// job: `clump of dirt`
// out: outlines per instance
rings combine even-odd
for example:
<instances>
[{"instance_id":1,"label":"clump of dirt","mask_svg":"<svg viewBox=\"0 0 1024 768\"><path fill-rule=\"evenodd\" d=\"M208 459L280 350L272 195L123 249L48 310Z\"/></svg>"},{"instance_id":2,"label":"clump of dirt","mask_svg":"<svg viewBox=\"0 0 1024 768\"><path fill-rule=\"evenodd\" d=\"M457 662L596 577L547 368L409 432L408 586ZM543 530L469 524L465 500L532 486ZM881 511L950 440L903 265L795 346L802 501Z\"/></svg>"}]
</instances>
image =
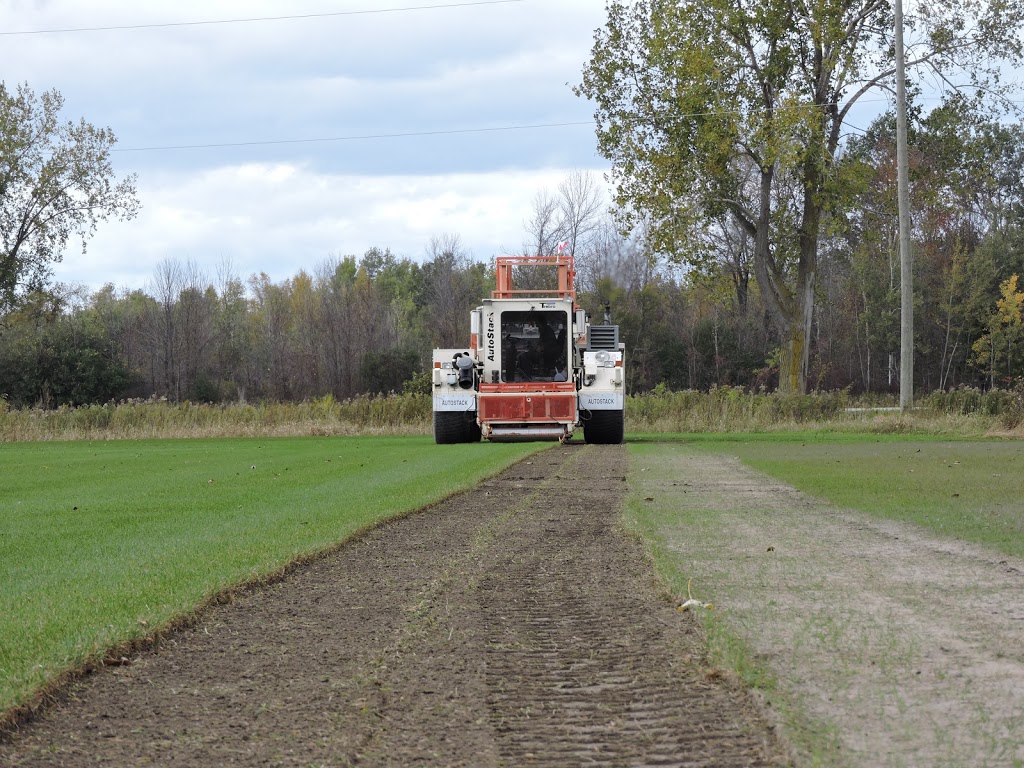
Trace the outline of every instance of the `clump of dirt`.
<instances>
[{"instance_id":1,"label":"clump of dirt","mask_svg":"<svg viewBox=\"0 0 1024 768\"><path fill-rule=\"evenodd\" d=\"M40 718L0 744L0 763L6 766L165 765L443 765L447 766L574 765L754 766L779 764L786 758L771 728L744 690L706 665L704 642L693 619L659 596L640 546L618 529L625 484L625 450L618 446L562 446L543 452L442 505L378 528L324 559L301 567L284 580L206 611L193 628L171 635L156 649L79 682Z\"/></svg>"}]
</instances>

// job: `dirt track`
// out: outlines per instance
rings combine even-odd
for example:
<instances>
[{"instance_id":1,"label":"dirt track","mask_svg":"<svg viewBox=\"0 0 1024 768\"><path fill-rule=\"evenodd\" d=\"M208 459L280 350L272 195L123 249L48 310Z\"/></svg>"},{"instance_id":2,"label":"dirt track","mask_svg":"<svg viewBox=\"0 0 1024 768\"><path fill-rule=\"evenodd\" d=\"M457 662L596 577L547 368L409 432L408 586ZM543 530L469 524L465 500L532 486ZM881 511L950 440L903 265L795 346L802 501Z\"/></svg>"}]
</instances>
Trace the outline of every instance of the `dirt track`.
<instances>
[{"instance_id":1,"label":"dirt track","mask_svg":"<svg viewBox=\"0 0 1024 768\"><path fill-rule=\"evenodd\" d=\"M329 557L296 571L283 581L208 611L193 629L166 638L159 649L85 679L42 718L0 746L0 766L187 765L438 765L451 766L584 765L743 766L776 764L784 753L744 691L704 665L702 640L692 619L658 596L640 547L616 527L625 485L626 454L621 447L569 446L546 451L442 506L381 527Z\"/></svg>"},{"instance_id":2,"label":"dirt track","mask_svg":"<svg viewBox=\"0 0 1024 768\"><path fill-rule=\"evenodd\" d=\"M738 459L682 445L658 458L650 457L633 467L632 494L672 499L673 513L658 532L704 599L714 600L717 619L727 624L775 678L775 699L794 711L798 729L812 734L813 754L802 747L800 734L786 728L798 763L891 768L1021 768L1024 764L1024 562L980 546L890 520L883 520L815 498L743 465Z\"/></svg>"}]
</instances>

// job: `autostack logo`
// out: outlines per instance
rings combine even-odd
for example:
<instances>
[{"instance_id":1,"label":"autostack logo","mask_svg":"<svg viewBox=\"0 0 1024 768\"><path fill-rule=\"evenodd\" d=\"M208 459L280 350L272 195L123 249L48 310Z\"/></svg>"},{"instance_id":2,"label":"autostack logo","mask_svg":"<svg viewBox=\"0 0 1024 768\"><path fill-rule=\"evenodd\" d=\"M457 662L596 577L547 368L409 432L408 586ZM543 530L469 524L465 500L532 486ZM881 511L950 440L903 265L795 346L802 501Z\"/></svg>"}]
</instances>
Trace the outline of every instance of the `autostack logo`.
<instances>
[{"instance_id":1,"label":"autostack logo","mask_svg":"<svg viewBox=\"0 0 1024 768\"><path fill-rule=\"evenodd\" d=\"M494 314L492 311L488 316L486 339L487 349L487 360L494 363L495 357L495 331Z\"/></svg>"}]
</instances>

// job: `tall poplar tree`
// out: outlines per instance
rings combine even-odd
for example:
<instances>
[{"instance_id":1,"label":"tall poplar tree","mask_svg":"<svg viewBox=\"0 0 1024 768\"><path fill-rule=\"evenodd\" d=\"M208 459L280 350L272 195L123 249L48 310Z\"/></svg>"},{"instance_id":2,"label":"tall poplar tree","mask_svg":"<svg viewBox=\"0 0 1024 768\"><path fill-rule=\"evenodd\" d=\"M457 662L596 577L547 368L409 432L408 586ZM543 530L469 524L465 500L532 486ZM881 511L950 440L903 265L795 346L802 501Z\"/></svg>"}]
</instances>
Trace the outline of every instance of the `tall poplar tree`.
<instances>
[{"instance_id":1,"label":"tall poplar tree","mask_svg":"<svg viewBox=\"0 0 1024 768\"><path fill-rule=\"evenodd\" d=\"M599 150L612 161L617 205L625 227L647 219L653 247L675 258L700 265L709 255L700 248L704 233L726 214L753 240L753 272L781 341L780 389L799 392L806 390L820 239L829 215L842 207L847 187L835 162L850 111L866 94L894 85L892 0L607 0L607 26L597 30L591 58L575 91L595 102ZM1018 33L1024 13L1020 0L968 0L957 2L922 0L908 19L908 72L928 69L946 83L997 94L998 64L1022 60Z\"/></svg>"}]
</instances>

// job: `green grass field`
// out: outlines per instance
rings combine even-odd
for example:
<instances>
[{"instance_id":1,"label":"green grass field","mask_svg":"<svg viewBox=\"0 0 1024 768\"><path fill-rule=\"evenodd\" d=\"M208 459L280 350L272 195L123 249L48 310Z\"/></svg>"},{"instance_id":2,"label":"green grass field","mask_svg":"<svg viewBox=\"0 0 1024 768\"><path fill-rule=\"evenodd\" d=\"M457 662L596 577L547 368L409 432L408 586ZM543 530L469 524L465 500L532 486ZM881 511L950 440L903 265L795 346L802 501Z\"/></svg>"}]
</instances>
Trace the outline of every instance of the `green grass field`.
<instances>
[{"instance_id":1,"label":"green grass field","mask_svg":"<svg viewBox=\"0 0 1024 768\"><path fill-rule=\"evenodd\" d=\"M685 589L686 571L660 543L660 532L664 527L713 524L714 510L701 510L699 520L688 520L677 510L684 506L673 502L674 495L686 493L684 487L673 485L673 454L694 450L715 452L737 457L749 466L836 505L874 516L917 525L938 535L976 543L1007 555L1024 558L1024 508L1020 482L1024 472L1024 442L1007 440L938 440L929 436L807 432L733 435L638 435L627 441L631 460L631 495L626 515L648 541L660 571L675 592ZM657 504L644 503L648 487L659 488ZM641 476L637 467L648 460L651 469Z\"/></svg>"},{"instance_id":2,"label":"green grass field","mask_svg":"<svg viewBox=\"0 0 1024 768\"><path fill-rule=\"evenodd\" d=\"M429 437L362 437L19 443L0 447L0 713L25 701L50 680L117 645L148 634L185 614L227 587L274 573L296 558L328 548L381 519L424 506L470 486L546 444L460 445L437 447Z\"/></svg>"},{"instance_id":3,"label":"green grass field","mask_svg":"<svg viewBox=\"0 0 1024 768\"><path fill-rule=\"evenodd\" d=\"M270 575L298 557L325 549L383 518L414 509L463 489L546 444L465 445L436 447L429 437L359 437L0 443L0 713L25 701L50 680L117 645L152 633L231 585ZM634 463L643 456L669 456L681 440L701 450L724 452L809 493L866 513L912 522L944 535L980 543L1011 555L1024 556L1024 511L1019 491L1024 442L951 440L900 435L789 432L744 435L632 436L628 449ZM628 514L651 541L661 569L677 593L685 588L685 574L657 544L658 515L674 515L670 497L653 506L633 497Z\"/></svg>"},{"instance_id":4,"label":"green grass field","mask_svg":"<svg viewBox=\"0 0 1024 768\"><path fill-rule=\"evenodd\" d=\"M804 701L786 694L756 638L780 616L794 625L794 646L813 647L818 632L844 651L814 670L825 681L846 680L851 689L864 683L856 664L844 660L863 652L862 662L899 665L900 651L919 642L879 614L876 623L852 621L846 607L829 612L829 581L808 556L785 556L769 554L758 537L776 528L799 532L807 530L807 513L801 510L787 523L787 509L772 509L770 499L757 494L758 480L744 471L733 494L726 489L722 503L716 503L714 493L699 490L702 453L722 453L827 502L868 515L917 525L938 536L969 541L1008 556L1024 557L1024 508L1020 492L1024 445L1021 441L938 440L930 437L811 433L732 435L643 436L628 443L630 466L626 516L628 525L643 537L660 576L674 596L686 597L691 578L695 598L715 602L714 610L696 612L707 637L711 659L762 693L782 719L788 736L812 764L844 765L835 724L810 718ZM786 589L785 598L808 599L808 613L774 607L776 589ZM898 599L902 581L889 585ZM790 540L790 552L799 551Z\"/></svg>"},{"instance_id":5,"label":"green grass field","mask_svg":"<svg viewBox=\"0 0 1024 768\"><path fill-rule=\"evenodd\" d=\"M876 516L915 524L941 535L985 545L1006 554L1024 558L1024 505L1021 490L1024 473L1024 442L1001 440L976 441L857 435L822 435L818 433L722 440L710 436L697 444L702 448L740 457L743 462L801 490L839 505Z\"/></svg>"}]
</instances>

